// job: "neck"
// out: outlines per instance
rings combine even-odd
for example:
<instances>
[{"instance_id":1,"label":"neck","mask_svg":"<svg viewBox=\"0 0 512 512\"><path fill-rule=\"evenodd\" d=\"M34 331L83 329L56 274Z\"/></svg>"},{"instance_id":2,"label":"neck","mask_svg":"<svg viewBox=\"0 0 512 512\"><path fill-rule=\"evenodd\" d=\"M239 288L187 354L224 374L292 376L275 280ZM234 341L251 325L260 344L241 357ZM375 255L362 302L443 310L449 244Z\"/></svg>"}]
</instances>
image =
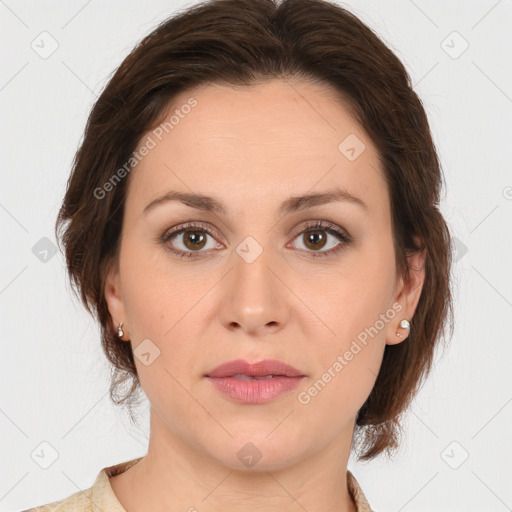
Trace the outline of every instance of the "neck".
<instances>
[{"instance_id":1,"label":"neck","mask_svg":"<svg viewBox=\"0 0 512 512\"><path fill-rule=\"evenodd\" d=\"M175 510L210 512L248 512L259 511L272 512L316 510L321 502L323 512L357 512L347 486L347 466L353 429L353 424L321 450L290 463L291 457L284 463L264 464L264 459L247 469L228 466L196 446L188 444L166 428L151 407L151 434L147 455L125 472L110 479L113 490L121 504L129 512L140 510L151 510L155 512Z\"/></svg>"}]
</instances>

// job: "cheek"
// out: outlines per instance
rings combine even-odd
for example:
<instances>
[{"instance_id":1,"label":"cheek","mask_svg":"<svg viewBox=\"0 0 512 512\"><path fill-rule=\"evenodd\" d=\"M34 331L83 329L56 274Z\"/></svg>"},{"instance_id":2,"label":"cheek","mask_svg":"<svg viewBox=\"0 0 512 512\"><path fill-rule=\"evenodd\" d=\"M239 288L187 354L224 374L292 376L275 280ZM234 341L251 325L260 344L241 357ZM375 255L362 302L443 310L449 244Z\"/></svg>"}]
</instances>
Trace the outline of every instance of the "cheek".
<instances>
[{"instance_id":1,"label":"cheek","mask_svg":"<svg viewBox=\"0 0 512 512\"><path fill-rule=\"evenodd\" d=\"M122 279L122 292L124 297L126 312L134 339L154 338L161 341L185 313L185 301L190 292L183 281L171 275L171 266L166 264L165 255L162 250L136 241L134 236L127 235L123 240L120 262Z\"/></svg>"},{"instance_id":2,"label":"cheek","mask_svg":"<svg viewBox=\"0 0 512 512\"><path fill-rule=\"evenodd\" d=\"M378 320L390 309L393 289L393 259L386 259L383 254L379 259L372 256L366 258L360 253L354 258L358 261L353 263L349 261L344 262L341 270L320 276L315 276L314 280L307 281L302 277L302 284L298 282L297 287L302 286L303 294L308 298L306 302L322 324L322 335L316 338L324 349L332 348L339 350L343 350L350 345L351 340L372 327L377 322L378 333L373 332L372 339L383 341L390 318L384 324Z\"/></svg>"},{"instance_id":3,"label":"cheek","mask_svg":"<svg viewBox=\"0 0 512 512\"><path fill-rule=\"evenodd\" d=\"M333 434L344 424L352 419L366 400L374 385L381 364L385 346L385 328L376 329L375 324L386 310L385 300L378 300L374 292L367 297L359 295L358 288L350 286L346 283L344 290L331 297L329 310L325 310L325 321L334 332L327 331L316 339L314 354L312 358L314 370L304 387L297 396L298 403L304 407L303 412L307 422L314 423L316 417L324 416L327 410L333 421L329 424ZM383 327L380 323L376 327Z\"/></svg>"},{"instance_id":4,"label":"cheek","mask_svg":"<svg viewBox=\"0 0 512 512\"><path fill-rule=\"evenodd\" d=\"M310 288L308 303L322 322L321 327L323 334L315 336L315 372L310 381L300 403L311 405L310 410L331 407L335 410L356 413L368 396L375 382L383 356L387 331L396 314L390 302L393 285L393 259L386 260L383 256L378 260L370 256L366 261L361 257L359 266L348 266L335 279L326 277L317 282L317 286Z\"/></svg>"},{"instance_id":5,"label":"cheek","mask_svg":"<svg viewBox=\"0 0 512 512\"><path fill-rule=\"evenodd\" d=\"M201 300L213 284L194 274L180 273L176 265L171 265L166 254L163 250L152 248L140 249L142 245L125 237L125 245L121 254L122 290L135 360L142 385L146 392L152 394L158 391L159 386L177 386L168 373L176 377L181 383L189 379L190 367L197 358L200 348L202 328L201 320L202 308L206 300ZM154 361L147 365L143 364L144 359L137 356L148 351L151 355L158 354ZM142 342L148 339L153 343L143 345Z\"/></svg>"},{"instance_id":6,"label":"cheek","mask_svg":"<svg viewBox=\"0 0 512 512\"><path fill-rule=\"evenodd\" d=\"M189 363L197 352L197 348L194 344L198 337L191 327L190 320L194 315L193 303L198 298L191 291L190 282L171 273L171 265L165 265L165 256L140 249L140 244L131 243L127 240L121 256L122 285L134 359L142 388L155 408L178 410L187 407L193 410L194 406L193 402L183 390L179 383L185 383L189 370ZM182 417L187 417L184 409Z\"/></svg>"}]
</instances>

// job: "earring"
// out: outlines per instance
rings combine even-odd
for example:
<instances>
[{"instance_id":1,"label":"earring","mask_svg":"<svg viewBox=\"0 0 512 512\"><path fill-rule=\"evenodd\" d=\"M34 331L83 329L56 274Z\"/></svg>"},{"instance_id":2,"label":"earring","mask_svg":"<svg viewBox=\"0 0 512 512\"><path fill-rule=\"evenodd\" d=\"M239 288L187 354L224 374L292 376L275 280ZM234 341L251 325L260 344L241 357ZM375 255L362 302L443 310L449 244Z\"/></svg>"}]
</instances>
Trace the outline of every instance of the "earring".
<instances>
[{"instance_id":1,"label":"earring","mask_svg":"<svg viewBox=\"0 0 512 512\"><path fill-rule=\"evenodd\" d=\"M124 334L124 330L123 332L122 327L123 323L121 322L118 327L117 329L117 333L119 338L123 338L122 337Z\"/></svg>"},{"instance_id":2,"label":"earring","mask_svg":"<svg viewBox=\"0 0 512 512\"><path fill-rule=\"evenodd\" d=\"M399 324L400 327L406 329L410 330L410 323L408 319L402 319ZM400 333L396 333L397 337L401 337L402 336Z\"/></svg>"}]
</instances>

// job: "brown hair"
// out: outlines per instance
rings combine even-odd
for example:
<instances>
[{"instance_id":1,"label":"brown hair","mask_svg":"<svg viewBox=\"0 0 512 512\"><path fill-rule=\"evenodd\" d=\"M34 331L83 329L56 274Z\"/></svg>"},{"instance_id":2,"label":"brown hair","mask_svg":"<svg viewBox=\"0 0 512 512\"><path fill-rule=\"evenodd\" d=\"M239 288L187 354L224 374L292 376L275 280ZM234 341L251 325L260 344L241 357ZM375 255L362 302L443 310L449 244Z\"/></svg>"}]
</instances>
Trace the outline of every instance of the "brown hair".
<instances>
[{"instance_id":1,"label":"brown hair","mask_svg":"<svg viewBox=\"0 0 512 512\"><path fill-rule=\"evenodd\" d=\"M337 5L320 0L213 0L200 3L166 20L140 42L124 60L106 86L90 113L81 145L76 154L63 203L55 227L58 240L60 228L65 228L62 237L70 282L75 285L86 308L100 323L103 349L112 366L110 397L115 404L131 406L134 393L140 386L130 344L118 342L104 295L107 266L117 258L123 217L124 201L128 179L120 179L100 200L96 191L110 180L130 159L144 133L157 123L177 93L195 86L214 82L246 86L266 79L295 77L331 85L347 103L356 119L366 131L377 148L390 194L397 273L405 278L410 274L406 255L427 248L424 285L407 340L396 345L386 345L381 368L374 387L358 414L354 438L361 444L361 461L396 447L400 430L399 416L403 413L431 368L435 347L445 329L445 320L453 311L449 282L451 261L449 230L438 208L442 175L425 112L403 64L372 30L351 13ZM132 383L127 395L118 396L119 389L126 382ZM416 235L421 242L419 247L413 243Z\"/></svg>"}]
</instances>

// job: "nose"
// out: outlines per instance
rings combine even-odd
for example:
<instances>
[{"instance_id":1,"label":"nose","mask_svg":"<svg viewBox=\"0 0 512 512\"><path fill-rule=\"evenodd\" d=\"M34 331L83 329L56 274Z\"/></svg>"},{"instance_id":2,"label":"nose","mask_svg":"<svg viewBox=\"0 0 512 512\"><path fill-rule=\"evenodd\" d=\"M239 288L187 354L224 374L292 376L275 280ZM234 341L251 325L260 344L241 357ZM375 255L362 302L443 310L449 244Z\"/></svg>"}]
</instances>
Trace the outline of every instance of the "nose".
<instances>
[{"instance_id":1,"label":"nose","mask_svg":"<svg viewBox=\"0 0 512 512\"><path fill-rule=\"evenodd\" d=\"M244 258L237 253L234 258L234 267L224 280L223 301L220 314L223 325L230 330L241 330L248 335L261 336L281 330L287 322L289 313L287 303L290 293L283 281L283 268L284 262L278 262L269 255L270 251L265 250L253 261Z\"/></svg>"}]
</instances>

